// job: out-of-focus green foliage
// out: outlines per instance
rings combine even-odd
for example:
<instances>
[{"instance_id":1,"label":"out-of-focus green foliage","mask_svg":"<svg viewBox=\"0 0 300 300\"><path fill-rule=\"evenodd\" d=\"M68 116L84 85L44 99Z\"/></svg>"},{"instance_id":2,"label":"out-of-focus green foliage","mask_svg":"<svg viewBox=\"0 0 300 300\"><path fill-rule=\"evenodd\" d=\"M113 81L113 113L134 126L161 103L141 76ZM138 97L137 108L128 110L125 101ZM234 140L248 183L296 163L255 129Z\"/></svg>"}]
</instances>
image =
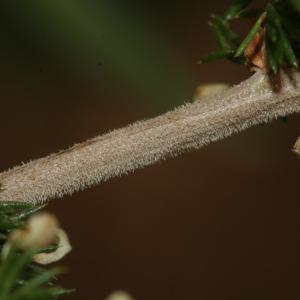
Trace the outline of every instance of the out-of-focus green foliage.
<instances>
[{"instance_id":1,"label":"out-of-focus green foliage","mask_svg":"<svg viewBox=\"0 0 300 300\"><path fill-rule=\"evenodd\" d=\"M6 234L10 232L15 229L20 228L29 217L43 208L43 206L34 206L30 204L17 202L0 202L0 231L2 234Z\"/></svg>"},{"instance_id":2,"label":"out-of-focus green foliage","mask_svg":"<svg viewBox=\"0 0 300 300\"><path fill-rule=\"evenodd\" d=\"M56 275L62 272L60 269L47 270L39 266L32 262L33 255L42 251L50 251L54 249L33 249L23 252L18 250L17 244L13 244L5 258L2 254L3 247L7 239L7 235L13 230L20 228L29 217L41 209L43 206L34 206L30 204L15 202L0 202L0 300L47 300L53 299L71 292L71 290L67 290L59 287L54 286L52 282Z\"/></svg>"},{"instance_id":3,"label":"out-of-focus green foliage","mask_svg":"<svg viewBox=\"0 0 300 300\"><path fill-rule=\"evenodd\" d=\"M79 76L96 87L99 82L110 81L112 85L119 88L120 93L124 87L143 103L150 103L160 109L165 109L168 105L181 104L182 100L190 97L197 82L196 77L186 65L175 45L170 38L166 37L150 14L148 20L146 14L135 10L127 2L105 0L99 1L87 0L73 1L63 0L41 1L30 0L20 1L6 1L1 8L3 15L2 22L6 24L1 30L6 31L7 39L16 52L16 57L23 57L28 61L38 65L37 68L46 69L48 62L56 71L53 76L66 78L75 76ZM65 75L60 74L62 70L70 73Z\"/></svg>"}]
</instances>

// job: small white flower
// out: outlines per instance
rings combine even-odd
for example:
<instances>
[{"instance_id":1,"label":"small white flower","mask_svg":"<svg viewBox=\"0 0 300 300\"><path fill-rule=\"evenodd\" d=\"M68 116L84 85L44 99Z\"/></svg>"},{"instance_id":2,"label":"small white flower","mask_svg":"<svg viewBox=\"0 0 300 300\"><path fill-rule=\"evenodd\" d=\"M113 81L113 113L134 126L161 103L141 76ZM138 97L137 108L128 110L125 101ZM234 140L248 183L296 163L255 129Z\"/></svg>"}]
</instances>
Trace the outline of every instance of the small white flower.
<instances>
[{"instance_id":1,"label":"small white flower","mask_svg":"<svg viewBox=\"0 0 300 300\"><path fill-rule=\"evenodd\" d=\"M47 253L41 253L34 255L33 260L38 263L45 265L59 260L65 256L66 254L70 252L72 248L69 241L67 234L60 228L57 219L52 214L46 213L40 213L31 217L27 222L23 228L15 230L9 234L7 241L3 247L2 253L2 257L5 258L9 252L12 244L17 242L19 249L24 251L35 248L39 249L47 247L54 244L57 246L57 250Z\"/></svg>"},{"instance_id":2,"label":"small white flower","mask_svg":"<svg viewBox=\"0 0 300 300\"><path fill-rule=\"evenodd\" d=\"M293 149L296 153L300 155L300 137L299 137L295 144Z\"/></svg>"},{"instance_id":3,"label":"small white flower","mask_svg":"<svg viewBox=\"0 0 300 300\"><path fill-rule=\"evenodd\" d=\"M133 299L130 294L124 291L116 291L112 293L104 300L133 300Z\"/></svg>"},{"instance_id":4,"label":"small white flower","mask_svg":"<svg viewBox=\"0 0 300 300\"><path fill-rule=\"evenodd\" d=\"M223 83L213 83L211 84L205 84L197 86L194 97L195 101L199 101L203 100L203 98L215 95L229 89L230 87L230 85Z\"/></svg>"},{"instance_id":5,"label":"small white flower","mask_svg":"<svg viewBox=\"0 0 300 300\"><path fill-rule=\"evenodd\" d=\"M58 241L57 244L57 248L55 251L48 253L41 253L34 256L34 261L39 264L46 265L60 260L61 259L72 250L67 234L62 229L58 229L57 233L57 237Z\"/></svg>"},{"instance_id":6,"label":"small white flower","mask_svg":"<svg viewBox=\"0 0 300 300\"><path fill-rule=\"evenodd\" d=\"M34 248L43 248L55 243L58 227L58 222L56 218L52 214L46 213L40 213L31 217L23 228L14 231L9 235L8 240L11 243L17 241L19 245L17 246L22 250L26 250Z\"/></svg>"}]
</instances>

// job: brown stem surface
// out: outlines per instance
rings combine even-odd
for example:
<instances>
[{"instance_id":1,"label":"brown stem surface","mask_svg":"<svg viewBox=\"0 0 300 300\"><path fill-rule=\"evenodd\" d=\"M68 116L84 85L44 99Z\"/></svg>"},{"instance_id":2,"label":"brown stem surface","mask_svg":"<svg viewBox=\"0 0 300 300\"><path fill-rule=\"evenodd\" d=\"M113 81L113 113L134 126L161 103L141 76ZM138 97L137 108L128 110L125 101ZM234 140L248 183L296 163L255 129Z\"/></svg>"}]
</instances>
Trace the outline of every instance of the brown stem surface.
<instances>
[{"instance_id":1,"label":"brown stem surface","mask_svg":"<svg viewBox=\"0 0 300 300\"><path fill-rule=\"evenodd\" d=\"M260 72L238 85L217 95L184 105L156 118L136 123L75 145L68 149L30 162L7 171L0 174L0 182L4 189L0 194L0 201L22 201L34 203L39 203L84 189L113 177L122 175L164 159L178 155L188 150L197 149L214 141L230 136L251 126L270 121L276 118L300 111L300 73L296 72L286 73L282 71L281 78L271 85L269 77Z\"/></svg>"}]
</instances>

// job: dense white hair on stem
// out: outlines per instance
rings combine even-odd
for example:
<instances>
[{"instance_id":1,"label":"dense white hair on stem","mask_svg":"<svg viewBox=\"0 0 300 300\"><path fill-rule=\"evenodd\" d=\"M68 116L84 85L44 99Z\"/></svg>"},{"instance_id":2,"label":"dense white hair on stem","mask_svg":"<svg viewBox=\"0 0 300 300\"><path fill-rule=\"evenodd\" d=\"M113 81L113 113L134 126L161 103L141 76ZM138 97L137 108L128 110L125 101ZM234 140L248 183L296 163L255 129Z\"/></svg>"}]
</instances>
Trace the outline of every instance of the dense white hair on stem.
<instances>
[{"instance_id":1,"label":"dense white hair on stem","mask_svg":"<svg viewBox=\"0 0 300 300\"><path fill-rule=\"evenodd\" d=\"M300 111L300 72L281 72L280 80L272 84L268 76L260 72L255 73L251 78L232 88L203 101L186 104L165 114L152 119L135 123L126 127L92 139L65 150L14 168L0 174L0 181L4 189L0 194L0 201L22 201L34 203L39 203L84 189L113 177L122 175L164 159L178 155L188 150L197 149L214 141L222 139L256 124L268 122L276 118Z\"/></svg>"}]
</instances>

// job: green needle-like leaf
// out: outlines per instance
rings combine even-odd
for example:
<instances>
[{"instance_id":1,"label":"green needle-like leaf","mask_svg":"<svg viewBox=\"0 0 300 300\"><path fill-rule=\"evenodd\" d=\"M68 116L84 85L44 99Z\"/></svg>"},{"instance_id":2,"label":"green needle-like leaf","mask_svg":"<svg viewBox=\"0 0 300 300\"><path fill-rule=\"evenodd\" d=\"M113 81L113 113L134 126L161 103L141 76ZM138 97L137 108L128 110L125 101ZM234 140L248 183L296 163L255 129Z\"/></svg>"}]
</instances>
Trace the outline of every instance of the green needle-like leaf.
<instances>
[{"instance_id":1,"label":"green needle-like leaf","mask_svg":"<svg viewBox=\"0 0 300 300\"><path fill-rule=\"evenodd\" d=\"M266 30L267 34L272 41L272 42L276 42L278 40L279 36L278 32L275 26L274 26L269 22L267 22L266 26Z\"/></svg>"},{"instance_id":2,"label":"green needle-like leaf","mask_svg":"<svg viewBox=\"0 0 300 300\"><path fill-rule=\"evenodd\" d=\"M256 46L262 46L261 50L266 52L266 58L269 70L276 73L281 66L286 65L298 67L298 59L300 59L300 0L270 0L267 4L265 8L253 8L248 5L253 1L247 0L236 0L225 13L223 18L218 16L213 16L211 24L218 42L219 50L213 52L203 58L202 62L208 62L220 59L226 58L236 63L247 63L243 55L246 49L255 38L258 32L261 30L262 36L265 35L265 42ZM254 24L249 31L245 38L241 39L230 27L230 21L239 18L248 18L256 20Z\"/></svg>"},{"instance_id":3,"label":"green needle-like leaf","mask_svg":"<svg viewBox=\"0 0 300 300\"><path fill-rule=\"evenodd\" d=\"M4 231L8 232L14 229L21 227L24 221L25 221L32 215L36 213L44 207L45 206L34 206L32 205L14 202L4 202L0 203L0 231Z\"/></svg>"},{"instance_id":4,"label":"green needle-like leaf","mask_svg":"<svg viewBox=\"0 0 300 300\"><path fill-rule=\"evenodd\" d=\"M66 295L74 291L75 290L67 290L60 288L50 288L46 289L41 288L37 289L36 289L29 294L23 295L21 299L18 295L16 296L14 296L10 299L8 300L48 300L58 298L58 297Z\"/></svg>"},{"instance_id":5,"label":"green needle-like leaf","mask_svg":"<svg viewBox=\"0 0 300 300\"><path fill-rule=\"evenodd\" d=\"M276 59L274 56L274 46L272 45L272 41L267 36L266 41L266 45L267 63L269 68L272 72L276 74L278 70L278 67Z\"/></svg>"},{"instance_id":6,"label":"green needle-like leaf","mask_svg":"<svg viewBox=\"0 0 300 300\"><path fill-rule=\"evenodd\" d=\"M236 0L229 8L226 12L224 16L224 19L228 21L233 19L234 18L243 10L253 1L251 0Z\"/></svg>"},{"instance_id":7,"label":"green needle-like leaf","mask_svg":"<svg viewBox=\"0 0 300 300\"><path fill-rule=\"evenodd\" d=\"M292 47L288 38L285 32L282 29L281 33L281 37L283 45L283 49L284 49L285 56L290 65L291 65L297 68L299 67L298 64L297 58Z\"/></svg>"},{"instance_id":8,"label":"green needle-like leaf","mask_svg":"<svg viewBox=\"0 0 300 300\"><path fill-rule=\"evenodd\" d=\"M14 202L1 202L0 205L0 300L51 300L71 292L71 290L66 290L58 287L54 287L51 281L59 271L58 269L48 271L44 268L39 266L32 261L34 255L38 253L46 253L51 252L57 249L57 245L51 245L42 249L33 249L23 252L18 248L18 243L12 244L8 252L4 257L2 252L4 244L7 240L9 232L14 229L19 229L29 217L38 212L43 207Z\"/></svg>"},{"instance_id":9,"label":"green needle-like leaf","mask_svg":"<svg viewBox=\"0 0 300 300\"><path fill-rule=\"evenodd\" d=\"M280 37L280 41L282 44L284 52L285 57L289 64L297 68L298 68L298 62L295 54L289 39L282 25L282 20L280 15L277 11L275 7L270 3L266 7L268 23L269 22L275 26L279 33Z\"/></svg>"},{"instance_id":10,"label":"green needle-like leaf","mask_svg":"<svg viewBox=\"0 0 300 300\"><path fill-rule=\"evenodd\" d=\"M28 218L39 211L45 207L45 205L40 205L42 206L35 206L27 209L20 213L16 216L15 215L14 220L18 221L22 221Z\"/></svg>"},{"instance_id":11,"label":"green needle-like leaf","mask_svg":"<svg viewBox=\"0 0 300 300\"><path fill-rule=\"evenodd\" d=\"M263 21L266 15L264 12L256 22L252 28L249 33L240 45L236 51L235 56L235 57L239 57L243 55L244 52L260 29Z\"/></svg>"},{"instance_id":12,"label":"green needle-like leaf","mask_svg":"<svg viewBox=\"0 0 300 300\"><path fill-rule=\"evenodd\" d=\"M218 44L219 48L225 51L229 51L231 48L230 42L227 38L223 31L221 26L213 19L209 24L211 27Z\"/></svg>"},{"instance_id":13,"label":"green needle-like leaf","mask_svg":"<svg viewBox=\"0 0 300 300\"><path fill-rule=\"evenodd\" d=\"M275 27L280 28L281 28L281 17L275 8L271 3L268 3L266 8L267 16L268 21L272 23Z\"/></svg>"},{"instance_id":14,"label":"green needle-like leaf","mask_svg":"<svg viewBox=\"0 0 300 300\"><path fill-rule=\"evenodd\" d=\"M212 15L212 21L219 29L222 33L224 37L229 45L232 44L236 46L240 43L240 39L238 35L238 34L231 30L229 25L227 21L226 21L221 17L216 15Z\"/></svg>"},{"instance_id":15,"label":"green needle-like leaf","mask_svg":"<svg viewBox=\"0 0 300 300\"><path fill-rule=\"evenodd\" d=\"M284 61L285 53L283 45L283 44L280 40L275 44L274 51L273 55L278 65L278 66L282 65L282 64Z\"/></svg>"},{"instance_id":16,"label":"green needle-like leaf","mask_svg":"<svg viewBox=\"0 0 300 300\"><path fill-rule=\"evenodd\" d=\"M36 289L49 282L53 277L61 272L59 269L54 269L50 271L46 271L30 280L22 287L15 293L14 298L16 300L21 300L28 295L32 294Z\"/></svg>"},{"instance_id":17,"label":"green needle-like leaf","mask_svg":"<svg viewBox=\"0 0 300 300\"><path fill-rule=\"evenodd\" d=\"M248 9L241 10L236 17L236 18L253 19L258 19L259 17L263 12L263 10L262 9L258 9L254 8L255 9L250 9L246 8Z\"/></svg>"},{"instance_id":18,"label":"green needle-like leaf","mask_svg":"<svg viewBox=\"0 0 300 300\"><path fill-rule=\"evenodd\" d=\"M4 283L5 285L5 279L6 275L9 270L10 267L13 263L14 262L17 249L17 248L16 244L13 244L5 260L1 263L0 268L0 296Z\"/></svg>"},{"instance_id":19,"label":"green needle-like leaf","mask_svg":"<svg viewBox=\"0 0 300 300\"><path fill-rule=\"evenodd\" d=\"M234 52L232 51L221 50L217 50L215 51L210 53L204 57L203 57L199 63L206 63L222 59L228 58L233 55Z\"/></svg>"},{"instance_id":20,"label":"green needle-like leaf","mask_svg":"<svg viewBox=\"0 0 300 300\"><path fill-rule=\"evenodd\" d=\"M20 273L31 260L34 252L35 251L31 250L26 252L22 255L18 256L14 253L15 258L9 269L7 269L5 275L5 279L2 284L0 290L0 299L3 300L10 300L7 298L13 287L15 283L15 279L17 278Z\"/></svg>"},{"instance_id":21,"label":"green needle-like leaf","mask_svg":"<svg viewBox=\"0 0 300 300\"><path fill-rule=\"evenodd\" d=\"M2 201L4 202L0 202L0 210L9 213L15 212L17 210L22 210L30 208L31 208L35 207L31 204L21 202L7 201Z\"/></svg>"}]
</instances>

